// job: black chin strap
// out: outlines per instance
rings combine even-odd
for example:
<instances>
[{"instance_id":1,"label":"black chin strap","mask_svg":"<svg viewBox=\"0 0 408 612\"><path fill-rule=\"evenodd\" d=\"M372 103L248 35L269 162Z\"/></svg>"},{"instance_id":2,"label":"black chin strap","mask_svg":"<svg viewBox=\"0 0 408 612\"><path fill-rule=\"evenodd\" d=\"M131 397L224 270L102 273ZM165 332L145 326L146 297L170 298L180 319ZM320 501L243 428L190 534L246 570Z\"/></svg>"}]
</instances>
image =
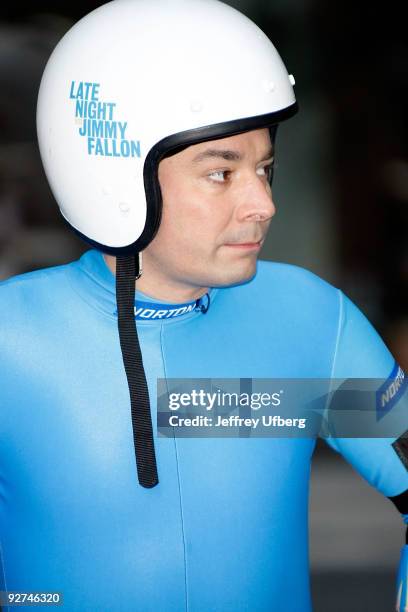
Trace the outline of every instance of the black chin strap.
<instances>
[{"instance_id":1,"label":"black chin strap","mask_svg":"<svg viewBox=\"0 0 408 612\"><path fill-rule=\"evenodd\" d=\"M128 382L131 406L131 414L138 478L139 482L143 487L152 488L158 484L158 478L154 445L149 396L137 331L134 312L135 294L135 280L139 275L139 258L138 254L127 256L116 256L116 296L118 312L118 326L122 356Z\"/></svg>"}]
</instances>

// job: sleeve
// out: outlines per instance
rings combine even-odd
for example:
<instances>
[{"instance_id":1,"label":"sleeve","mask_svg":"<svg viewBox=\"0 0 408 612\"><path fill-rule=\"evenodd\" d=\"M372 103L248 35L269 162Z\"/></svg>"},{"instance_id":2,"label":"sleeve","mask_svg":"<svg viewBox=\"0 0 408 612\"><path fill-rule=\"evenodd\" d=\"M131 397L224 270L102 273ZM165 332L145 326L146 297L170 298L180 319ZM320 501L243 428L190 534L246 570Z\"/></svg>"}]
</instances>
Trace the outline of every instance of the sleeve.
<instances>
[{"instance_id":1,"label":"sleeve","mask_svg":"<svg viewBox=\"0 0 408 612\"><path fill-rule=\"evenodd\" d=\"M350 299L339 290L340 308L336 343L332 365L331 380L335 381L355 378L385 380L380 390L386 410L394 410L397 403L402 417L398 423L398 435L391 438L379 437L326 437L326 442L349 462L366 481L391 500L402 514L408 514L408 423L405 408L408 407L406 377L383 341L369 321Z\"/></svg>"}]
</instances>

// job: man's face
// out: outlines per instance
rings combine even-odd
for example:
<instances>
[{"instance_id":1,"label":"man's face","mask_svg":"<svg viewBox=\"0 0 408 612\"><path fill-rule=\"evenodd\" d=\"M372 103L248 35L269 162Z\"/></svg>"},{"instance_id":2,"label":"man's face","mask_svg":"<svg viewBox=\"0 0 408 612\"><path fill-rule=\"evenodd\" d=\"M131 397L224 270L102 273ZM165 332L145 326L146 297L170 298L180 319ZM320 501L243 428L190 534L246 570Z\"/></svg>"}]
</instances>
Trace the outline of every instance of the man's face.
<instances>
[{"instance_id":1,"label":"man's face","mask_svg":"<svg viewBox=\"0 0 408 612\"><path fill-rule=\"evenodd\" d=\"M159 273L179 283L203 287L228 285L244 281L252 277L256 270L256 260L275 210L268 178L272 168L273 154L269 130L261 129L234 136L190 146L179 153L162 160L159 166L159 178L163 200L162 221L156 237L144 252L144 260Z\"/></svg>"}]
</instances>

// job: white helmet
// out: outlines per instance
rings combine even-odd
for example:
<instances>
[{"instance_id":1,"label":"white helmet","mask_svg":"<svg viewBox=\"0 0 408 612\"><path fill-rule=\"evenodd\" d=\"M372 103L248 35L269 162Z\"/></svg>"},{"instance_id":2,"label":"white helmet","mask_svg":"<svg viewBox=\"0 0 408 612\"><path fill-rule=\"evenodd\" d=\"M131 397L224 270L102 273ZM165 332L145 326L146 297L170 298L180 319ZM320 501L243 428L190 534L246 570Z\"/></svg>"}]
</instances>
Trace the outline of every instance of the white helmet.
<instances>
[{"instance_id":1,"label":"white helmet","mask_svg":"<svg viewBox=\"0 0 408 612\"><path fill-rule=\"evenodd\" d=\"M217 0L114 0L91 12L68 31L52 53L43 75L38 98L37 122L39 146L46 174L62 215L79 235L93 246L113 255L137 253L144 249L154 237L160 223L162 202L157 172L160 159L175 148L276 124L294 114L297 109L291 78L273 44L256 25L238 11Z\"/></svg>"}]
</instances>

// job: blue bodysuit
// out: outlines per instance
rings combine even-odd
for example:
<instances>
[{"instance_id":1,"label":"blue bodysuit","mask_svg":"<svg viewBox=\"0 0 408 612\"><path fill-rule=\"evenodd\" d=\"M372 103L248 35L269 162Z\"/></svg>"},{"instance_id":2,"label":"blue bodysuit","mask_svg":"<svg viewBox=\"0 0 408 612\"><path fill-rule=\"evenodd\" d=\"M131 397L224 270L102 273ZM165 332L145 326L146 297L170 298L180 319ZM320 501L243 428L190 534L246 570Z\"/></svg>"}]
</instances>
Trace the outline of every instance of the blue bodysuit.
<instances>
[{"instance_id":1,"label":"blue bodysuit","mask_svg":"<svg viewBox=\"0 0 408 612\"><path fill-rule=\"evenodd\" d=\"M159 484L151 489L141 487L137 480L128 388L118 337L114 276L99 251L92 249L72 263L19 275L0 284L1 324L0 337L0 590L62 592L64 611L183 612L309 612L311 608L308 559L308 500L311 460L316 441L312 438L157 438L156 378L315 378L388 377L395 367L395 360L363 313L339 290L304 268L282 263L258 261L256 275L249 282L230 287L209 289L210 307L205 314L195 309L180 316L137 320L137 326L150 395ZM408 488L408 472L389 438L331 438L326 440L374 487L385 496L398 496ZM137 291L136 301L158 302Z\"/></svg>"}]
</instances>

